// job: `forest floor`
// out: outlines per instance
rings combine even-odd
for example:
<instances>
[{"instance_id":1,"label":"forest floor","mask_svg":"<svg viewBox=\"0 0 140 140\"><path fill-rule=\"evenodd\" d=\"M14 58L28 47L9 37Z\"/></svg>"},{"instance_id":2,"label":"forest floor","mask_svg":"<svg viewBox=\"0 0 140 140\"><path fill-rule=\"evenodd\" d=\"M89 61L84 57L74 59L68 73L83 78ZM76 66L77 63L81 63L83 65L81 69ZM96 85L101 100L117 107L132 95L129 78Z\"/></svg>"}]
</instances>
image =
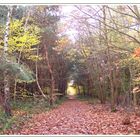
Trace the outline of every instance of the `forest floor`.
<instances>
[{"instance_id":1,"label":"forest floor","mask_svg":"<svg viewBox=\"0 0 140 140\"><path fill-rule=\"evenodd\" d=\"M140 117L138 117L133 114L130 115L131 121L132 122L128 125L124 125L123 126L122 121L124 114L124 110L122 109L116 112L111 112L109 106L107 105L95 104L97 105L91 104L89 104L89 103L85 101L81 101L75 99L69 100L68 100L64 102L60 105L53 109L49 111L37 114L36 114L31 118L27 121L24 124L22 128L19 132L14 132L14 134L31 135L81 135L85 134L86 135L106 135L104 134L112 135L110 134L118 135L125 134L123 135L130 134L138 134L138 130L140 130Z\"/></svg>"}]
</instances>

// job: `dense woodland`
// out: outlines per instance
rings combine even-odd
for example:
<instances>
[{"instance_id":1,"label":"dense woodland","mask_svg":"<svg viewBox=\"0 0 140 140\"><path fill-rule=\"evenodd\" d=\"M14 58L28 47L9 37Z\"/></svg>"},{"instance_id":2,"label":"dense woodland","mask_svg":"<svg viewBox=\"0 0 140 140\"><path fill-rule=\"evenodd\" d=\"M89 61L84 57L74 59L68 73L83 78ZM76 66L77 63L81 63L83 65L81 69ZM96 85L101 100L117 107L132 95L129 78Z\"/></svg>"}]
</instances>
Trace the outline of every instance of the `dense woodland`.
<instances>
[{"instance_id":1,"label":"dense woodland","mask_svg":"<svg viewBox=\"0 0 140 140\"><path fill-rule=\"evenodd\" d=\"M77 91L75 97L80 100L89 101L93 103L93 106L97 104L109 107L110 113L116 113L123 109L123 118L121 122L125 125L129 125L131 122L131 114L133 114L139 118L140 116L140 33L140 9L139 5L73 5L69 6L65 5L28 5L24 6L20 5L1 5L0 8L0 87L0 117L0 127L2 134L7 134L12 132L7 130L15 128L15 123L20 120L25 119L21 123L30 118L31 111L35 112L32 107L36 109L40 106L38 110L46 111L46 109L52 110L61 102L68 100L67 90L69 82L73 81L72 85ZM71 7L71 11L67 16L63 12L63 8ZM140 125L139 123L135 131L136 135L140 133ZM28 107L28 113L23 110ZM67 33L70 29L71 36ZM78 102L78 106L83 105Z\"/></svg>"}]
</instances>

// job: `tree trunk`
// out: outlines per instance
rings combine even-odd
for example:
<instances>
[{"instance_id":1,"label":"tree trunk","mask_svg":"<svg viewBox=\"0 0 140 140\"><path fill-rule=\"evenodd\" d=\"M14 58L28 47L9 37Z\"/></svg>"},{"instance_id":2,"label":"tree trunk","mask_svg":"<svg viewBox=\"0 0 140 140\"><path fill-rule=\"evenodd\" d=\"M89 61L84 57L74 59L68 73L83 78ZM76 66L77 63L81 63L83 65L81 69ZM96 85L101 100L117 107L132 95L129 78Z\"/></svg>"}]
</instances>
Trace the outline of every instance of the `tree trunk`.
<instances>
[{"instance_id":1,"label":"tree trunk","mask_svg":"<svg viewBox=\"0 0 140 140\"><path fill-rule=\"evenodd\" d=\"M45 99L47 99L46 95L44 93L39 83L38 76L38 65L37 61L38 61L37 59L35 63L36 69L36 82L39 90L42 95ZM39 47L37 47L37 57L38 55L38 51Z\"/></svg>"},{"instance_id":2,"label":"tree trunk","mask_svg":"<svg viewBox=\"0 0 140 140\"><path fill-rule=\"evenodd\" d=\"M111 109L112 111L116 110L115 104L115 100L114 89L113 76L113 70L111 70L110 66L109 68L109 77L110 83L111 97ZM110 64L109 63L109 65L110 65Z\"/></svg>"},{"instance_id":3,"label":"tree trunk","mask_svg":"<svg viewBox=\"0 0 140 140\"><path fill-rule=\"evenodd\" d=\"M77 85L78 92L79 96L81 94L79 85Z\"/></svg>"},{"instance_id":4,"label":"tree trunk","mask_svg":"<svg viewBox=\"0 0 140 140\"><path fill-rule=\"evenodd\" d=\"M53 74L52 68L50 64L50 62L48 56L48 52L46 48L46 60L48 68L50 74L51 82L51 90L49 100L51 107L53 104L53 98L55 86L55 80Z\"/></svg>"},{"instance_id":5,"label":"tree trunk","mask_svg":"<svg viewBox=\"0 0 140 140\"><path fill-rule=\"evenodd\" d=\"M137 93L133 93L133 102L135 108L137 105Z\"/></svg>"},{"instance_id":6,"label":"tree trunk","mask_svg":"<svg viewBox=\"0 0 140 140\"><path fill-rule=\"evenodd\" d=\"M105 38L105 43L107 47L107 53L108 59L108 63L109 77L110 85L111 99L111 110L114 111L115 109L115 104L114 95L114 91L113 76L113 70L111 58L110 51L110 47L108 43L107 26L106 28L106 6L103 6L103 18L104 22L103 20L105 35L104 34Z\"/></svg>"},{"instance_id":7,"label":"tree trunk","mask_svg":"<svg viewBox=\"0 0 140 140\"><path fill-rule=\"evenodd\" d=\"M5 69L4 74L4 107L5 113L8 117L12 115L11 111L10 102L10 91L9 78L9 74L7 69ZM4 37L4 56L7 62L7 57L8 53L7 55L8 47L9 32L10 30L10 24L12 12L12 7L8 6L8 12L7 16L6 29Z\"/></svg>"},{"instance_id":8,"label":"tree trunk","mask_svg":"<svg viewBox=\"0 0 140 140\"><path fill-rule=\"evenodd\" d=\"M99 87L98 93L101 104L105 104L105 99L104 96L105 98L104 94L103 83L103 75L102 77L103 73L101 73L101 66L97 63L96 65L98 70L97 75L98 79L98 83Z\"/></svg>"},{"instance_id":9,"label":"tree trunk","mask_svg":"<svg viewBox=\"0 0 140 140\"><path fill-rule=\"evenodd\" d=\"M12 115L11 111L10 100L10 90L9 79L9 75L7 70L5 70L4 75L4 107L5 113L8 117Z\"/></svg>"}]
</instances>

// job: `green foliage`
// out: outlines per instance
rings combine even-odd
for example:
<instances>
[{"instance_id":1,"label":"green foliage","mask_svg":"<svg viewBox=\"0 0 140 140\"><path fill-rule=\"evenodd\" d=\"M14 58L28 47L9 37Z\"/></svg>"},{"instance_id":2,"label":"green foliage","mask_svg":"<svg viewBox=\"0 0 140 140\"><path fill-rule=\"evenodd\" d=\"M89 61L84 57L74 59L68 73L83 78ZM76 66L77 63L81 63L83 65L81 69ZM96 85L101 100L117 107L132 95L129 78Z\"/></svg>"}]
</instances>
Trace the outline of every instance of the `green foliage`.
<instances>
[{"instance_id":1,"label":"green foliage","mask_svg":"<svg viewBox=\"0 0 140 140\"><path fill-rule=\"evenodd\" d=\"M18 100L20 101L13 102L11 103L13 111L13 116L9 118L8 119L2 109L0 109L0 134L3 134L4 131L11 129L13 131L19 131L22 126L21 124L23 124L29 119L34 115L32 114L40 113L44 111L48 111L49 109L47 105L46 107L46 102L43 102L42 104L35 102L31 101L33 100L28 100L24 101Z\"/></svg>"},{"instance_id":2,"label":"green foliage","mask_svg":"<svg viewBox=\"0 0 140 140\"><path fill-rule=\"evenodd\" d=\"M24 46L24 50L22 51L28 52L28 49L32 48L30 47L39 43L39 36L40 30L37 26L33 24L29 25L28 24L26 28L24 25L25 20L24 18L21 20L13 20L11 24L10 25L10 34L9 43L9 47L11 50L9 51L13 51L20 50L22 46L23 48Z\"/></svg>"},{"instance_id":3,"label":"green foliage","mask_svg":"<svg viewBox=\"0 0 140 140\"><path fill-rule=\"evenodd\" d=\"M30 100L32 99L28 99L23 101L21 100L14 102L12 102L12 106L13 110L20 110L30 112L31 110L35 105L35 103Z\"/></svg>"},{"instance_id":4,"label":"green foliage","mask_svg":"<svg viewBox=\"0 0 140 140\"><path fill-rule=\"evenodd\" d=\"M35 76L33 76L33 72L28 69L26 69L28 68L23 65L20 65L20 70L18 74L16 75L17 79L15 79L19 82L29 82L27 83L35 81L35 77L34 79Z\"/></svg>"},{"instance_id":5,"label":"green foliage","mask_svg":"<svg viewBox=\"0 0 140 140\"><path fill-rule=\"evenodd\" d=\"M66 99L66 97L64 97L60 98L62 99L58 98L57 99L55 102L55 103L57 106L62 104Z\"/></svg>"},{"instance_id":6,"label":"green foliage","mask_svg":"<svg viewBox=\"0 0 140 140\"><path fill-rule=\"evenodd\" d=\"M43 58L41 56L33 55L27 55L29 56L26 55L28 60L37 61L41 61Z\"/></svg>"},{"instance_id":7,"label":"green foliage","mask_svg":"<svg viewBox=\"0 0 140 140\"><path fill-rule=\"evenodd\" d=\"M22 100L24 97L26 100L26 97L32 97L30 92L26 89L24 88L20 88L18 91L22 97L21 96Z\"/></svg>"},{"instance_id":8,"label":"green foliage","mask_svg":"<svg viewBox=\"0 0 140 140\"><path fill-rule=\"evenodd\" d=\"M19 82L31 82L35 81L35 79L32 71L26 66L22 64L19 64L15 62L10 60L2 59L0 62L0 70L3 71L6 69L7 69L9 73L15 77L17 78L15 79Z\"/></svg>"},{"instance_id":9,"label":"green foliage","mask_svg":"<svg viewBox=\"0 0 140 140\"><path fill-rule=\"evenodd\" d=\"M16 62L16 59L20 59L12 56L14 54L19 54L19 56L20 58L20 54L22 54L22 58L24 57L33 61L40 60L41 60L41 57L34 54L36 50L36 48L35 46L40 42L39 40L40 38L39 33L40 35L40 30L37 26L32 23L33 24L28 24L26 28L25 25L25 18L20 19L12 20L10 26L10 33L8 43L8 59L2 58L1 62L0 63L0 70L4 71L6 69L8 70L10 74L14 76L18 82L31 82L35 81L35 77L33 73L28 67L29 66L25 66L25 64L20 64ZM0 30L2 31L0 35L0 48L3 50L4 45L3 38L5 30L5 28L3 31L3 26L1 26Z\"/></svg>"},{"instance_id":10,"label":"green foliage","mask_svg":"<svg viewBox=\"0 0 140 140\"><path fill-rule=\"evenodd\" d=\"M14 119L13 118L11 119L12 118L8 119L5 114L1 109L0 111L0 133L1 131L5 131L5 130L10 128L11 126L11 124Z\"/></svg>"},{"instance_id":11,"label":"green foliage","mask_svg":"<svg viewBox=\"0 0 140 140\"><path fill-rule=\"evenodd\" d=\"M45 87L44 89L43 87L43 91L45 94L49 94L51 91L50 87Z\"/></svg>"},{"instance_id":12,"label":"green foliage","mask_svg":"<svg viewBox=\"0 0 140 140\"><path fill-rule=\"evenodd\" d=\"M139 79L140 75L140 58L138 57L130 56L125 59L120 60L120 64L121 68L125 68L128 67L129 68L131 73L132 83L133 85L138 84L140 84L140 77Z\"/></svg>"},{"instance_id":13,"label":"green foliage","mask_svg":"<svg viewBox=\"0 0 140 140\"><path fill-rule=\"evenodd\" d=\"M27 54L31 54L37 49L33 46L35 46L40 43L39 39L40 39L39 33L40 35L40 30L36 25L32 24L28 24L26 28L25 25L25 20L27 19L23 18L21 20L15 19L17 20L12 20L12 21L10 25L10 33L8 43L8 52L12 54L16 52L16 53L18 52L22 52L25 56L25 53L27 57ZM5 30L4 31L2 25L0 29L2 31L1 36L0 35L1 41L0 48L3 48L4 42L3 43L3 38ZM32 48L33 47L35 48Z\"/></svg>"}]
</instances>

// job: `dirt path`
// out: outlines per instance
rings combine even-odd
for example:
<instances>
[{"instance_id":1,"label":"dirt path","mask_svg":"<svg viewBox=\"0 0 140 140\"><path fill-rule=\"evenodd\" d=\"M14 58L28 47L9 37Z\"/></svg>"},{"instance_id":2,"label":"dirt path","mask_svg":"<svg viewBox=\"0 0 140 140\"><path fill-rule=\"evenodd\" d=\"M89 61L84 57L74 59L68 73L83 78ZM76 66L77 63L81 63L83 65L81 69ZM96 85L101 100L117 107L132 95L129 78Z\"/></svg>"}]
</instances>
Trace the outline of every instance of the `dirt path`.
<instances>
[{"instance_id":1,"label":"dirt path","mask_svg":"<svg viewBox=\"0 0 140 140\"><path fill-rule=\"evenodd\" d=\"M140 118L135 118L132 115L131 120L132 124L130 125L123 125L122 126L121 121L123 114L124 113L120 112L113 113L109 111L108 107L100 105L96 105L96 106L88 104L86 102L75 100L70 100L65 102L61 105L54 109L46 113L37 114L24 125L23 128L19 134L28 134L26 135L33 134L50 135L54 134L63 135L61 134L70 135L74 134L77 135L85 134L87 135L92 134L90 135L103 134L128 134L133 133L134 129L134 127L139 127L140 125L136 123L136 119L140 122Z\"/></svg>"}]
</instances>

